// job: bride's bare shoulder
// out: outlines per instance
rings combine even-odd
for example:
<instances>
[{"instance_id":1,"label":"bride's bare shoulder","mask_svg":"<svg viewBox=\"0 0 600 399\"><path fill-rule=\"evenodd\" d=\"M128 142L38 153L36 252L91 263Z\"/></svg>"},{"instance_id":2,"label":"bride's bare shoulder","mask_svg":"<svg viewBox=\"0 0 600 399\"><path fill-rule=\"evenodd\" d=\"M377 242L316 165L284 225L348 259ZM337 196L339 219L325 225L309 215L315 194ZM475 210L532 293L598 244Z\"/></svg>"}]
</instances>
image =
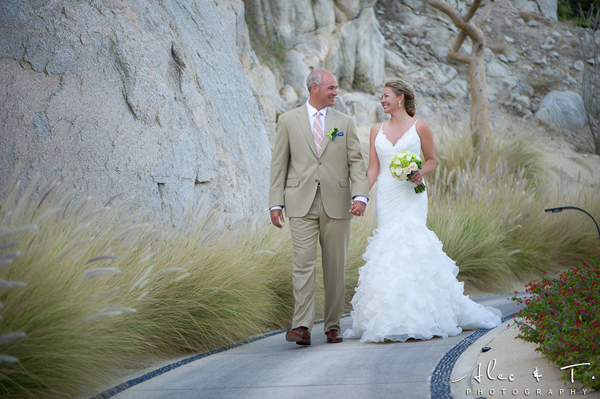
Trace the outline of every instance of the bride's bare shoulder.
<instances>
[{"instance_id":1,"label":"bride's bare shoulder","mask_svg":"<svg viewBox=\"0 0 600 399\"><path fill-rule=\"evenodd\" d=\"M432 134L429 127L425 121L418 119L415 125L417 133L419 136L423 137L423 135L429 136L433 135Z\"/></svg>"},{"instance_id":2,"label":"bride's bare shoulder","mask_svg":"<svg viewBox=\"0 0 600 399\"><path fill-rule=\"evenodd\" d=\"M377 134L383 126L383 122L379 123L377 123L372 126L370 131L370 135L373 136L377 135Z\"/></svg>"}]
</instances>

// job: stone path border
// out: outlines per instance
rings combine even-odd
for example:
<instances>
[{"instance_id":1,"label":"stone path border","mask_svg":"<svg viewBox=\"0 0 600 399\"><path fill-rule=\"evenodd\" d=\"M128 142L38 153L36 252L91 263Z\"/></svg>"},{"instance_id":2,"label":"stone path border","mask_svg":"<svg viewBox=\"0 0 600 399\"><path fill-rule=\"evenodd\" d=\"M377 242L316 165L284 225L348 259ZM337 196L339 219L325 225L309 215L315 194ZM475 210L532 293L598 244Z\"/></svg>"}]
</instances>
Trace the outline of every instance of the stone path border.
<instances>
[{"instance_id":1,"label":"stone path border","mask_svg":"<svg viewBox=\"0 0 600 399\"><path fill-rule=\"evenodd\" d=\"M432 399L452 399L451 390L451 374L455 364L459 357L467 348L481 337L491 331L493 329L480 329L469 335L448 351L442 358L437 365L432 375L430 387L430 395ZM502 323L515 317L518 314L516 313L502 317Z\"/></svg>"}]
</instances>

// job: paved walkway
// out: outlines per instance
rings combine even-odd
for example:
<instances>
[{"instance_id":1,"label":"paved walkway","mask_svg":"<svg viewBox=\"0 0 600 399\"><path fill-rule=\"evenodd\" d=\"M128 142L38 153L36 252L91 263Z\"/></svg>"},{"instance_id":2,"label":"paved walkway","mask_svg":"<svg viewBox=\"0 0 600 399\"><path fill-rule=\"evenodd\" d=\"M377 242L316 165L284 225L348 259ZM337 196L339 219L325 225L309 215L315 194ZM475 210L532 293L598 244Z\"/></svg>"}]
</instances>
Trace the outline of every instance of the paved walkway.
<instances>
[{"instance_id":1,"label":"paved walkway","mask_svg":"<svg viewBox=\"0 0 600 399\"><path fill-rule=\"evenodd\" d=\"M305 347L286 342L283 331L225 350L189 358L150 372L97 396L104 398L132 399L251 398L305 398L333 396L343 398L396 398L411 399L464 397L474 399L471 375L456 383L450 383L477 363L483 341L487 346L493 338L506 329L505 325L489 330L466 331L455 337L400 343L363 344L356 340L346 340L339 344L327 344L322 330L322 324L317 324L313 330L311 346ZM518 311L518 304L507 299L513 295L476 298L479 303L500 309L507 320ZM346 316L342 321L342 329L350 328L351 318ZM495 350L499 356L503 350Z\"/></svg>"}]
</instances>

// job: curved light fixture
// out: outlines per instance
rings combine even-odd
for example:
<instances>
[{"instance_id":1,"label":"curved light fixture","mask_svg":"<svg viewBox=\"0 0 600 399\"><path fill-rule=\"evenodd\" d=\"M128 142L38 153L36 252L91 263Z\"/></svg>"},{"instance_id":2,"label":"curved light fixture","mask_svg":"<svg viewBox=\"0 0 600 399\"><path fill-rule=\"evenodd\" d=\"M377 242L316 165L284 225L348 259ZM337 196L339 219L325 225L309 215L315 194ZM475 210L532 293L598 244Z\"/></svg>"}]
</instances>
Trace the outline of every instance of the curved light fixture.
<instances>
[{"instance_id":1,"label":"curved light fixture","mask_svg":"<svg viewBox=\"0 0 600 399\"><path fill-rule=\"evenodd\" d=\"M600 238L600 228L598 224L592 215L586 211L580 208L569 206L565 206L561 207L549 208L545 209L545 212L559 213L566 209L574 209L583 212L592 218L598 230L599 236Z\"/></svg>"}]
</instances>

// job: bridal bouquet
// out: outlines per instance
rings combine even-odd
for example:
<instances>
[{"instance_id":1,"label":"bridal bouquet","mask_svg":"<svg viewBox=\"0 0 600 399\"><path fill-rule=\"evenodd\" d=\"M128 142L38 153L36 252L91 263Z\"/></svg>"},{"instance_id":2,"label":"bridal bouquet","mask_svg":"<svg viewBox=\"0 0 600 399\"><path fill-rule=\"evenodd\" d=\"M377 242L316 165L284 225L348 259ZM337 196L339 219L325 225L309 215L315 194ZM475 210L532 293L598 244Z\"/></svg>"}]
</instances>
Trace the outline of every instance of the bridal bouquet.
<instances>
[{"instance_id":1,"label":"bridal bouquet","mask_svg":"<svg viewBox=\"0 0 600 399\"><path fill-rule=\"evenodd\" d=\"M420 158L413 153L405 151L402 151L393 157L390 164L390 171L393 177L402 181L410 181L409 177L416 171L422 168L422 162ZM425 191L425 186L423 182L414 188L416 193L421 193Z\"/></svg>"}]
</instances>

